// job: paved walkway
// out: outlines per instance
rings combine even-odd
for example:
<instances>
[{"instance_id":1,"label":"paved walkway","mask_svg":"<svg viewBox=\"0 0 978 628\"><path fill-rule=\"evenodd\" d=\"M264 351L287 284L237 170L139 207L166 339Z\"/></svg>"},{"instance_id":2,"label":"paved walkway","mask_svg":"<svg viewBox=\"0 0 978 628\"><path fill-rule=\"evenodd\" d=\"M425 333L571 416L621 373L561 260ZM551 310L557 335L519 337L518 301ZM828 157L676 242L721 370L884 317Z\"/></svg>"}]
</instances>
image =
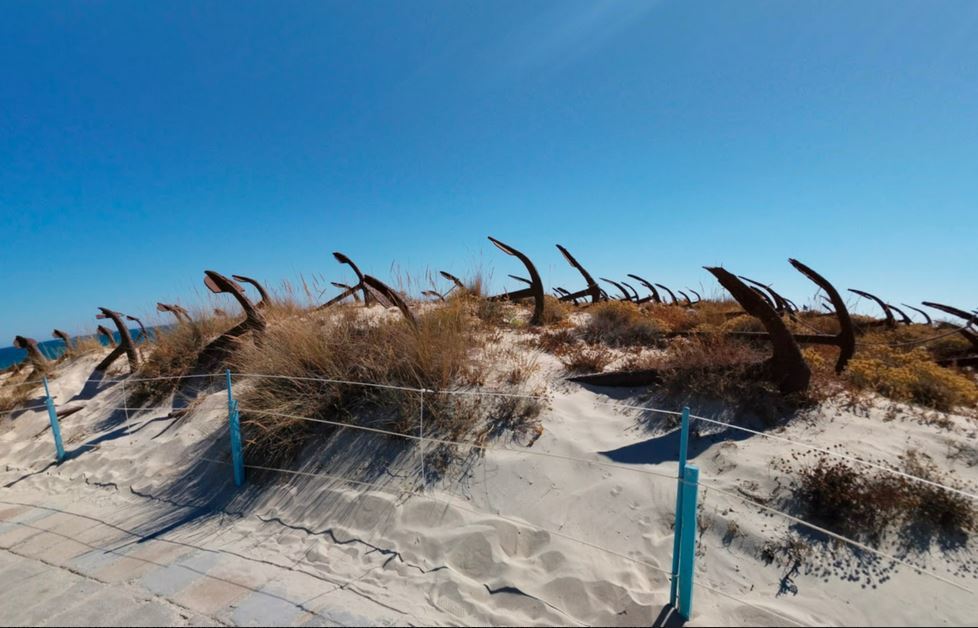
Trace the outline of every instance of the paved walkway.
<instances>
[{"instance_id":1,"label":"paved walkway","mask_svg":"<svg viewBox=\"0 0 978 628\"><path fill-rule=\"evenodd\" d=\"M345 607L343 592L306 573L262 563L258 569L252 559L183 542L135 537L118 526L88 516L39 505L13 505L0 502L0 625L74 625L123 626L175 625L299 625L318 626L387 624L396 621L380 607L370 618L339 610Z\"/></svg>"}]
</instances>

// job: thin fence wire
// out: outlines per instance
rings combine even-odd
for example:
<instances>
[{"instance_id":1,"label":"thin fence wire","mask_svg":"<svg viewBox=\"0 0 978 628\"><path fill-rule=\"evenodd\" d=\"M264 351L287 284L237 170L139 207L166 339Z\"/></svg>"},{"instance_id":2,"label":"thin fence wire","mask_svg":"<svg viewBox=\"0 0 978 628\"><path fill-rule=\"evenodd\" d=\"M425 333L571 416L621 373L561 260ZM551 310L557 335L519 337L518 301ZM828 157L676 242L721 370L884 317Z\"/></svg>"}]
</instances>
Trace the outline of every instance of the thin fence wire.
<instances>
[{"instance_id":1,"label":"thin fence wire","mask_svg":"<svg viewBox=\"0 0 978 628\"><path fill-rule=\"evenodd\" d=\"M809 443L776 435L697 415L689 415L693 419L754 435L795 445L827 455L902 477L909 480L957 494L978 501L978 495L967 491L922 478L899 470L889 466L863 460L857 457L832 451ZM547 396L484 390L461 390L439 391L427 389L374 383L311 377L300 377L253 373L231 373L236 377L287 379L302 381L313 381L334 384L372 387L411 392L447 395L495 396L549 401ZM595 403L612 407L634 409L672 416L681 416L681 412L648 406L629 404L613 401L595 400ZM224 376L224 374L200 374L177 376L136 379L129 379L129 381L149 381L156 380ZM306 417L291 416L287 418L300 418L306 420L317 420ZM408 436L400 433L390 432L392 436ZM100 380L123 382L127 380ZM344 427L348 424L333 423ZM446 444L460 444L446 441ZM317 421L327 423L322 419Z\"/></svg>"},{"instance_id":2,"label":"thin fence wire","mask_svg":"<svg viewBox=\"0 0 978 628\"><path fill-rule=\"evenodd\" d=\"M383 429L254 409L243 408L244 411L313 422L414 440L421 443L422 489L425 481L424 442L467 447L487 451L497 451L558 459L626 471L673 480L677 476L631 466L526 449L516 449L443 439L424 435L424 394L476 395L525 398L547 401L548 397L496 391L434 391L426 389L322 378L296 377L248 373L234 373L239 377L290 379L301 381L315 381L332 384L364 386L421 393L421 400L418 435L401 433ZM709 491L730 497L818 532L836 540L898 564L971 594L976 592L934 572L862 543L708 482L702 481L698 484ZM978 499L977 495L878 464L791 439L696 415L689 415L692 419L795 445L903 477L910 480L952 492L973 499ZM484 516L490 513L471 509L440 497L415 490L392 489L389 485L365 482L327 473L314 473L255 465L244 465L249 469L336 480L381 491L413 495L444 502L457 509ZM671 577L670 572L650 563L571 536L495 513L491 515L518 525L525 525L653 569ZM126 382L217 377L226 374L200 374L179 376L90 381L123 383L123 395L126 391ZM693 582L697 586L793 623L799 623L770 609L757 606L701 583ZM645 406L598 400L599 404L678 416L681 412ZM124 405L117 408L111 406L102 408L125 410L127 430L132 444L128 399L124 397ZM175 410L169 406L138 408L144 412L152 409ZM98 448L102 445L79 444L75 448ZM208 462L227 465L226 461L202 458ZM22 410L46 408L46 404L18 409Z\"/></svg>"},{"instance_id":3,"label":"thin fence wire","mask_svg":"<svg viewBox=\"0 0 978 628\"><path fill-rule=\"evenodd\" d=\"M483 445L473 442L457 441L428 436L422 437L411 434L327 420L262 410L242 406L241 411L306 421L403 438L415 441L425 441L440 444L467 447L485 451L494 451L533 456L543 457L581 463L673 480L677 476L642 468L598 460L557 454L529 449L515 449L504 447Z\"/></svg>"},{"instance_id":4,"label":"thin fence wire","mask_svg":"<svg viewBox=\"0 0 978 628\"><path fill-rule=\"evenodd\" d=\"M623 559L646 567L671 577L670 571L648 562L575 537L559 531L554 530L523 520L512 518L496 513L489 513L460 505L435 493L421 492L416 489L396 488L383 484L360 481L344 476L319 472L309 472L257 465L245 464L246 469L258 470L281 473L297 476L329 479L364 487L383 492L399 495L411 495L444 503L457 509L477 515L495 517L513 524L532 528L619 557ZM222 465L231 465L226 461L202 457L201 460Z\"/></svg>"},{"instance_id":5,"label":"thin fence wire","mask_svg":"<svg viewBox=\"0 0 978 628\"><path fill-rule=\"evenodd\" d=\"M967 593L975 594L975 591L941 575L855 540L833 532L825 528L735 493L706 482L701 479L698 485L705 490L731 497L770 513L780 516L788 520L818 532L834 539L883 558L905 566L915 571L955 587ZM683 481L684 485L693 486L690 482Z\"/></svg>"}]
</instances>

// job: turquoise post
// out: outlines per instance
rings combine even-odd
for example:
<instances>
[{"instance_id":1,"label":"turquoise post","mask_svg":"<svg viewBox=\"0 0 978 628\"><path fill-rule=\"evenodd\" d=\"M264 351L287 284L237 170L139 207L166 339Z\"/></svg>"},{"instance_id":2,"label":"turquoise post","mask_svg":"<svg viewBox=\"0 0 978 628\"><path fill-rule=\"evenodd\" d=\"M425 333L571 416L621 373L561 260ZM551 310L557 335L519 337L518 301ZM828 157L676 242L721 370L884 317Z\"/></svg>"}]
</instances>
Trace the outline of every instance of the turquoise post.
<instances>
[{"instance_id":1,"label":"turquoise post","mask_svg":"<svg viewBox=\"0 0 978 628\"><path fill-rule=\"evenodd\" d=\"M670 589L670 605L675 608L677 601L680 566L680 539L683 528L683 512L682 507L683 503L685 472L688 453L689 421L689 407L684 407L682 412L680 438L676 507L675 512L674 539Z\"/></svg>"},{"instance_id":2,"label":"turquoise post","mask_svg":"<svg viewBox=\"0 0 978 628\"><path fill-rule=\"evenodd\" d=\"M43 382L45 394L45 403L49 416L52 432L54 438L56 451L56 458L58 462L63 461L65 454L61 432L59 423L53 400L50 395L47 378L43 377Z\"/></svg>"},{"instance_id":3,"label":"turquoise post","mask_svg":"<svg viewBox=\"0 0 978 628\"><path fill-rule=\"evenodd\" d=\"M691 618L692 606L692 591L694 572L694 563L697 527L697 501L699 472L697 467L690 466L686 468L685 477L687 485L683 495L683 520L684 526L681 535L679 601L679 614L687 620Z\"/></svg>"},{"instance_id":4,"label":"turquoise post","mask_svg":"<svg viewBox=\"0 0 978 628\"><path fill-rule=\"evenodd\" d=\"M245 475L240 424L237 400L233 399L231 373L230 369L226 369L226 373L228 396L228 405L231 448L233 471L235 485L239 487L243 485L245 480Z\"/></svg>"}]
</instances>

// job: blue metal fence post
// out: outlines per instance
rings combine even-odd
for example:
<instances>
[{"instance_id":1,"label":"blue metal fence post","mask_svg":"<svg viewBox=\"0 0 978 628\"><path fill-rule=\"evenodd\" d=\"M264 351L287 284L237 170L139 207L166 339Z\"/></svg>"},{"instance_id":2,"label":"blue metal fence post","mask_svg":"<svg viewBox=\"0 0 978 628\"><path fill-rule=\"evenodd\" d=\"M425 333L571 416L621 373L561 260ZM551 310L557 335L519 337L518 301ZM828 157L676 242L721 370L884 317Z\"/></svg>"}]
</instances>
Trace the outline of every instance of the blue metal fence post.
<instances>
[{"instance_id":1,"label":"blue metal fence post","mask_svg":"<svg viewBox=\"0 0 978 628\"><path fill-rule=\"evenodd\" d=\"M674 532L674 540L670 590L670 605L675 608L677 603L678 588L680 568L680 539L683 528L683 503L685 472L688 453L689 421L689 408L684 406L681 418L678 474Z\"/></svg>"},{"instance_id":2,"label":"blue metal fence post","mask_svg":"<svg viewBox=\"0 0 978 628\"><path fill-rule=\"evenodd\" d=\"M45 404L47 408L56 450L56 458L58 462L63 461L65 454L61 432L59 423L53 400L50 394L46 375L43 380L45 395Z\"/></svg>"},{"instance_id":3,"label":"blue metal fence post","mask_svg":"<svg viewBox=\"0 0 978 628\"><path fill-rule=\"evenodd\" d=\"M228 395L228 405L230 436L233 471L235 485L241 487L244 483L245 479L245 475L238 407L238 402L233 398L231 372L230 369L226 369L226 375Z\"/></svg>"},{"instance_id":4,"label":"blue metal fence post","mask_svg":"<svg viewBox=\"0 0 978 628\"><path fill-rule=\"evenodd\" d=\"M685 471L686 489L683 494L683 529L681 533L679 595L679 613L688 620L691 616L692 608L692 589L694 573L694 563L697 529L697 501L699 472L697 467L688 466Z\"/></svg>"}]
</instances>

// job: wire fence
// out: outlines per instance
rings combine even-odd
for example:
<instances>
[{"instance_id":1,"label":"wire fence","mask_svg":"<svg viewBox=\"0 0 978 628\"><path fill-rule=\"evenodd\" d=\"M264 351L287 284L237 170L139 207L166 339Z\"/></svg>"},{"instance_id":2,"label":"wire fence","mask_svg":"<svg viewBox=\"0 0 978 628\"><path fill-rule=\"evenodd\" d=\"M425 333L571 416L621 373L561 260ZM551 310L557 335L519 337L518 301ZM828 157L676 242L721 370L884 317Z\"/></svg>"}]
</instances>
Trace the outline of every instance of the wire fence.
<instances>
[{"instance_id":1,"label":"wire fence","mask_svg":"<svg viewBox=\"0 0 978 628\"><path fill-rule=\"evenodd\" d=\"M681 411L595 398L595 403L623 410L634 410L680 418L683 435L678 470L670 473L643 465L625 464L601 459L561 454L527 447L516 448L480 442L449 439L425 433L425 395L465 395L519 398L550 402L550 397L495 390L473 389L440 390L313 377L294 377L272 374L227 372L165 377L138 377L91 379L86 384L123 384L123 405L100 406L101 410L124 411L128 443L132 444L132 416L154 411L174 411L172 406L129 407L126 387L129 383L168 380L226 378L229 402L229 416L234 426L238 412L303 421L348 430L409 440L418 444L421 476L420 486L396 487L377 482L367 482L343 475L273 467L241 461L242 482L244 470L271 472L294 476L344 482L364 489L392 493L443 502L456 509L478 515L494 517L519 526L526 526L666 575L673 586L679 576L676 566L669 570L648 561L555 529L501 514L481 511L428 491L425 458L425 444L470 448L484 453L491 452L558 460L673 481L678 480L677 489L681 495L684 489L696 492L700 486L707 492L733 499L771 515L780 517L791 524L801 526L860 551L908 568L919 574L973 595L975 591L959 582L896 556L720 486L717 478L702 477L693 482L682 477L690 422L694 421L785 443L853 463L857 469L879 471L972 500L978 500L975 493L910 474L895 468L824 448L813 444ZM242 382L263 378L316 382L331 385L358 386L387 389L419 394L417 434L341 421L276 412L248 406L239 407L232 393L232 377ZM798 622L773 610L730 595L713 586L693 580L690 575L690 584L793 623ZM57 425L57 414L49 394L47 403L18 409L28 411L49 410L53 430ZM239 464L232 454L232 462L204 457L203 461L224 466ZM97 448L101 445L80 444L77 449ZM677 499L677 530L681 518ZM59 460L65 456L59 445Z\"/></svg>"}]
</instances>

